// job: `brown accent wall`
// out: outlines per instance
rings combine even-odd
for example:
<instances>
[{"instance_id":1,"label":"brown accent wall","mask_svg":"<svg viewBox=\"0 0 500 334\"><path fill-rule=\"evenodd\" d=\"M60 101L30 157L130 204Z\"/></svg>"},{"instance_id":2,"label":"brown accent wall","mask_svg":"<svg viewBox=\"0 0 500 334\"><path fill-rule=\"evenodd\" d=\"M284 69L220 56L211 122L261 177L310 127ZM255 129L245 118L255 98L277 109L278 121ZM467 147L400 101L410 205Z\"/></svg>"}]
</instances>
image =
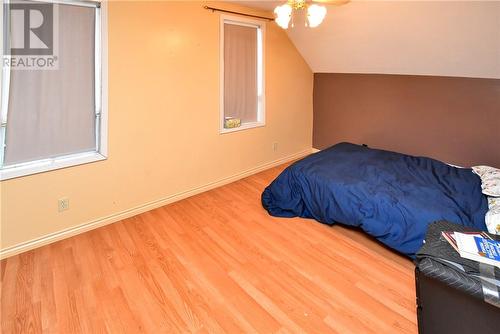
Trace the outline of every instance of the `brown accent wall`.
<instances>
[{"instance_id":1,"label":"brown accent wall","mask_svg":"<svg viewBox=\"0 0 500 334\"><path fill-rule=\"evenodd\" d=\"M323 149L342 141L367 144L372 147L396 151L414 155L429 156L450 163L465 166L484 164L500 167L500 79L486 79L428 76L361 74L347 74L317 73L314 77L314 114L313 147Z\"/></svg>"}]
</instances>

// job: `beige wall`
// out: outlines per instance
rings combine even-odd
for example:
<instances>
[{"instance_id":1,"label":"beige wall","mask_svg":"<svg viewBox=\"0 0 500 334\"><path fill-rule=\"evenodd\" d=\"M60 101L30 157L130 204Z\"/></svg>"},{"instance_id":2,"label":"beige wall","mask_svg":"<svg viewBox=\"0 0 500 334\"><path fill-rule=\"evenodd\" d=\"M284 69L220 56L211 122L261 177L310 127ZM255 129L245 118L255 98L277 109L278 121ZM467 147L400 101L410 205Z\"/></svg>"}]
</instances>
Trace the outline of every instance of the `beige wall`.
<instances>
[{"instance_id":1,"label":"beige wall","mask_svg":"<svg viewBox=\"0 0 500 334\"><path fill-rule=\"evenodd\" d=\"M267 24L266 57L266 127L219 135L219 14L204 10L201 2L111 2L109 8L109 160L10 180L2 182L1 240L3 249L56 232L101 219L211 183L311 148L312 134L312 72L283 32L271 22ZM62 197L70 198L70 210L57 213L57 200ZM273 152L273 142L278 142L278 152Z\"/></svg>"},{"instance_id":2,"label":"beige wall","mask_svg":"<svg viewBox=\"0 0 500 334\"><path fill-rule=\"evenodd\" d=\"M428 75L491 78L500 78L500 1L407 1L403 0L389 1L370 0L366 1L354 0L340 7L329 6L325 21L318 27L313 29L305 28L300 25L288 30L290 37L315 73L368 73Z\"/></svg>"}]
</instances>

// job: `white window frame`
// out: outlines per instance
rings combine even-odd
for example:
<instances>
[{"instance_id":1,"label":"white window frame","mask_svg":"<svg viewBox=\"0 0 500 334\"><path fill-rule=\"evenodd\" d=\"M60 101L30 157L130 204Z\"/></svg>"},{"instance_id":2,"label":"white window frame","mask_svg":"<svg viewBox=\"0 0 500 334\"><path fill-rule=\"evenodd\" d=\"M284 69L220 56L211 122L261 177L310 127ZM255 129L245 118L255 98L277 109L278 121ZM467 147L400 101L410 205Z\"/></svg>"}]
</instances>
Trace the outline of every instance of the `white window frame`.
<instances>
[{"instance_id":1,"label":"white window frame","mask_svg":"<svg viewBox=\"0 0 500 334\"><path fill-rule=\"evenodd\" d=\"M0 143L0 181L78 165L105 160L108 156L108 68L107 1L61 0L31 0L51 3L81 6L96 7L96 27L95 32L96 36L95 55L95 77L96 121L96 150L92 151L55 157L6 166L3 166L3 156L5 149L5 131L8 121L8 105L10 70L6 67L2 66L0 81L2 97L0 109L1 116ZM0 0L0 35L3 39L3 4L9 0ZM1 43L2 53L3 56L3 43Z\"/></svg>"},{"instance_id":2,"label":"white window frame","mask_svg":"<svg viewBox=\"0 0 500 334\"><path fill-rule=\"evenodd\" d=\"M253 128L261 127L265 126L265 69L265 50L266 22L261 20L252 19L231 15L221 15L220 18L220 130L219 128L220 134L230 133ZM224 25L227 23L237 25L257 28L257 93L258 97L257 110L257 122L252 122L242 123L240 127L234 128L224 128L224 121L225 118L224 107Z\"/></svg>"}]
</instances>

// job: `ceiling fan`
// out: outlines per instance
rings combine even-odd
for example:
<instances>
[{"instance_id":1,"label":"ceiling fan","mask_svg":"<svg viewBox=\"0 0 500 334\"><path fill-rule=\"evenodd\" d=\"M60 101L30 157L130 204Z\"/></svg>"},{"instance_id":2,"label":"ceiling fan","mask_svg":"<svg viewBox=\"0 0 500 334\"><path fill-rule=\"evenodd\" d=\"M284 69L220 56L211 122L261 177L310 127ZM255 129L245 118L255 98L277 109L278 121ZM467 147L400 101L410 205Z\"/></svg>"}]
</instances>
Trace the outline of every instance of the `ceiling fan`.
<instances>
[{"instance_id":1,"label":"ceiling fan","mask_svg":"<svg viewBox=\"0 0 500 334\"><path fill-rule=\"evenodd\" d=\"M275 21L282 29L287 29L290 23L292 28L294 27L294 17L298 12L305 11L306 15L305 26L313 28L319 26L322 22L326 15L327 10L325 6L316 4L317 3L321 3L335 5L342 5L347 3L351 0L313 0L309 1L305 0L288 0L285 4L277 6L274 10L276 16Z\"/></svg>"}]
</instances>

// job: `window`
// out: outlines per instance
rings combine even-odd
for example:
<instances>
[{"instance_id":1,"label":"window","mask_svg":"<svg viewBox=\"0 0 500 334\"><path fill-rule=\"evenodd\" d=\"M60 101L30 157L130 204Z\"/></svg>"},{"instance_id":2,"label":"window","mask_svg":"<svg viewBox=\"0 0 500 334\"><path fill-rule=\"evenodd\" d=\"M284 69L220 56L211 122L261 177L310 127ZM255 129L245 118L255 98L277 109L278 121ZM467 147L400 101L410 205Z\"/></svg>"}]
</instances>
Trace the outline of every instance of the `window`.
<instances>
[{"instance_id":1,"label":"window","mask_svg":"<svg viewBox=\"0 0 500 334\"><path fill-rule=\"evenodd\" d=\"M221 119L220 132L223 133L241 130L265 125L264 71L264 51L265 23L257 20L249 20L237 17L221 15Z\"/></svg>"},{"instance_id":2,"label":"window","mask_svg":"<svg viewBox=\"0 0 500 334\"><path fill-rule=\"evenodd\" d=\"M4 1L2 8L3 52L1 85L2 89L0 140L0 180L106 159L107 153L106 72L105 16L99 2L83 1Z\"/></svg>"}]
</instances>

